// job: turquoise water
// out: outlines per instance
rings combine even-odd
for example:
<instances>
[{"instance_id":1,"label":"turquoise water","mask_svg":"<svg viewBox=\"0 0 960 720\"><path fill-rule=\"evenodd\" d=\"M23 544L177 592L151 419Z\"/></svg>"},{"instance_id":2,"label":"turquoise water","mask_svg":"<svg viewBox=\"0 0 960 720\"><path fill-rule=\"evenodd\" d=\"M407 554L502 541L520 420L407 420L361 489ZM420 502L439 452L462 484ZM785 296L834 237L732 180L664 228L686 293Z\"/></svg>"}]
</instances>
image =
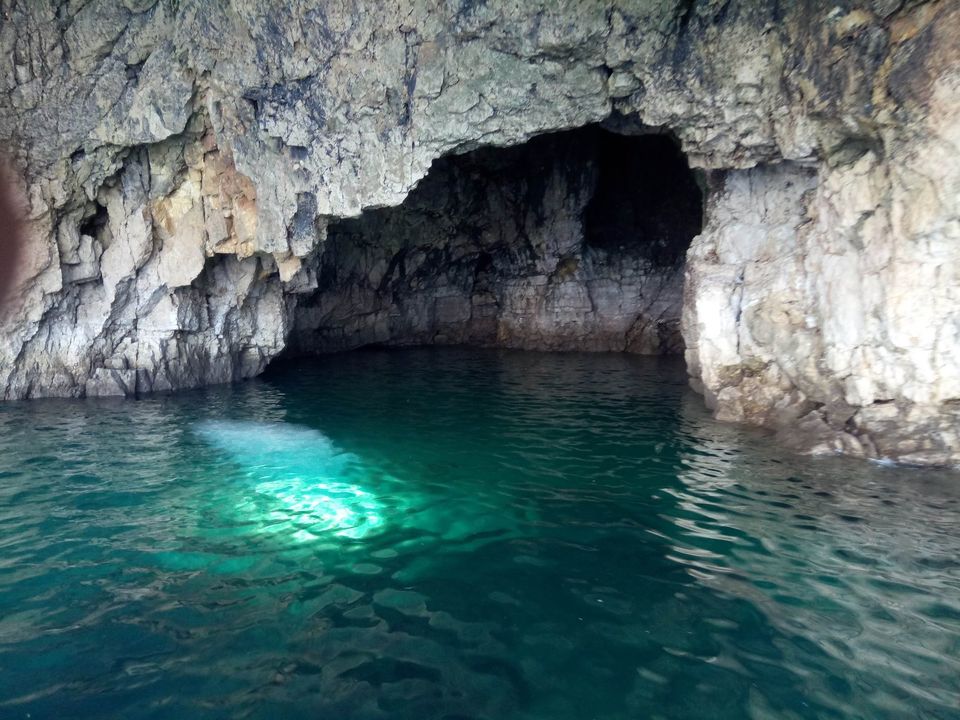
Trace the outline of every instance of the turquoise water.
<instances>
[{"instance_id":1,"label":"turquoise water","mask_svg":"<svg viewBox=\"0 0 960 720\"><path fill-rule=\"evenodd\" d=\"M0 405L0 718L525 718L960 718L960 475L833 459L807 459L776 451L764 434L712 422L685 384L682 366L674 362L623 356L414 350L353 353L278 366L263 379L234 386L131 401L40 401Z\"/></svg>"}]
</instances>

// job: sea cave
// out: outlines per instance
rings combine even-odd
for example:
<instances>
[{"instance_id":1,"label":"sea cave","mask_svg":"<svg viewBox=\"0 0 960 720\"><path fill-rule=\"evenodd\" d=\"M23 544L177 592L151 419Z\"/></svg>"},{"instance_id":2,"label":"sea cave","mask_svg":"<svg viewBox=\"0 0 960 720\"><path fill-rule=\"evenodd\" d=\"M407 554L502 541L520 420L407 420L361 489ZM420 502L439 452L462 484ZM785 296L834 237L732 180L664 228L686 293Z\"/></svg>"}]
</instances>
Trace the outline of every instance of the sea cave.
<instances>
[{"instance_id":1,"label":"sea cave","mask_svg":"<svg viewBox=\"0 0 960 720\"><path fill-rule=\"evenodd\" d=\"M943 0L546 1L0 0L0 718L309 718L457 720L958 718L960 702L960 233L960 7Z\"/></svg>"}]
</instances>

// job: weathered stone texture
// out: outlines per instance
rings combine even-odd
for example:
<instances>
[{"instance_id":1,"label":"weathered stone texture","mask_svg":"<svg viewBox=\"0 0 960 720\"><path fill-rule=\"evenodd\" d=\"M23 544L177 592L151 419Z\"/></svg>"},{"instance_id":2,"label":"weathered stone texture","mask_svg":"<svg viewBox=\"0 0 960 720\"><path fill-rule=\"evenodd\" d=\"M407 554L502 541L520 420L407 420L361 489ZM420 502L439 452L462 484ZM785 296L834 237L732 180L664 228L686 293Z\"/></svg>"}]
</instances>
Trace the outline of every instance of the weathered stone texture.
<instances>
[{"instance_id":1,"label":"weathered stone texture","mask_svg":"<svg viewBox=\"0 0 960 720\"><path fill-rule=\"evenodd\" d=\"M680 139L692 165L711 171L706 232L693 245L687 272L685 333L691 374L721 417L810 430L810 447L933 462L960 461L955 419L960 390L960 282L960 10L951 2L704 0L485 2L281 2L277 0L0 0L0 139L22 176L20 192L31 229L17 300L0 332L0 393L4 398L139 392L230 380L257 374L285 345L299 295L313 292L329 223L402 202L437 157L486 145L513 146L541 133L624 117L645 127L667 127ZM455 299L438 310L454 325L466 312Z\"/></svg>"},{"instance_id":2,"label":"weathered stone texture","mask_svg":"<svg viewBox=\"0 0 960 720\"><path fill-rule=\"evenodd\" d=\"M782 440L817 452L842 452L928 464L952 463L960 459L960 359L958 343L960 327L960 167L956 152L960 142L960 12L946 4L914 6L881 31L867 12L834 20L835 33L859 43L866 34L882 34L887 55L878 57L876 75L856 74L862 86L870 85L870 98L848 122L858 122L857 134L822 148L817 162L731 171L718 177L707 214L708 226L691 250L688 263L684 329L690 370L720 417L783 428ZM832 104L856 93L852 79Z\"/></svg>"}]
</instances>

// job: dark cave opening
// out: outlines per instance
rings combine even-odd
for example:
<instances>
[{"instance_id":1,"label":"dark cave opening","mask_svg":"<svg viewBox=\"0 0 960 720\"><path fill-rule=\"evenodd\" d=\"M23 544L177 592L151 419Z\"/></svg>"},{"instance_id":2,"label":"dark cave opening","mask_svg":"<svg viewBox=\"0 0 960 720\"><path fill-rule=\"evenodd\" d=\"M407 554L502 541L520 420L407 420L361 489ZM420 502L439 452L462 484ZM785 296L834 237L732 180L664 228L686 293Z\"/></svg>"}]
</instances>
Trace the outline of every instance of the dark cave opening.
<instances>
[{"instance_id":1,"label":"dark cave opening","mask_svg":"<svg viewBox=\"0 0 960 720\"><path fill-rule=\"evenodd\" d=\"M611 251L623 251L629 247L635 248L657 266L675 266L683 261L690 242L702 229L703 200L700 188L677 142L668 135L627 136L601 131L596 139L597 187L586 209L584 228L586 244Z\"/></svg>"},{"instance_id":2,"label":"dark cave opening","mask_svg":"<svg viewBox=\"0 0 960 720\"><path fill-rule=\"evenodd\" d=\"M684 348L680 334L684 257L690 242L701 230L703 193L674 138L660 133L618 134L595 125L538 136L521 145L505 148L485 147L439 158L401 206L377 209L330 225L324 250L314 269L318 287L298 302L290 344L292 354L343 350L370 345L459 344L553 350L625 351L646 354L677 354Z\"/></svg>"},{"instance_id":3,"label":"dark cave opening","mask_svg":"<svg viewBox=\"0 0 960 720\"><path fill-rule=\"evenodd\" d=\"M88 236L96 239L103 228L107 226L109 219L107 208L98 202L94 202L88 210L88 214L83 218L80 224L79 230L80 236Z\"/></svg>"}]
</instances>

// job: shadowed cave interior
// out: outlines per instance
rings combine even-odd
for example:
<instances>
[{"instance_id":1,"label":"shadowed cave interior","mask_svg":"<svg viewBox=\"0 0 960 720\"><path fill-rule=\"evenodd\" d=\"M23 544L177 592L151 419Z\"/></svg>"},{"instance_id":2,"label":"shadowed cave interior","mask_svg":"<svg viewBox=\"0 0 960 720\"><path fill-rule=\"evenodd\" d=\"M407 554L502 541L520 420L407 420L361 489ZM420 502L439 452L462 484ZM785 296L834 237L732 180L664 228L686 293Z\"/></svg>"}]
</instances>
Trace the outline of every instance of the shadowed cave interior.
<instances>
[{"instance_id":1,"label":"shadowed cave interior","mask_svg":"<svg viewBox=\"0 0 960 720\"><path fill-rule=\"evenodd\" d=\"M702 225L703 192L676 141L666 133L618 134L596 126L538 136L517 147L485 148L440 158L400 206L375 210L329 225L327 240L315 267L316 289L299 297L288 354L300 355L378 345L457 344L551 350L625 351L644 354L675 354L683 351L680 329L685 252Z\"/></svg>"}]
</instances>

